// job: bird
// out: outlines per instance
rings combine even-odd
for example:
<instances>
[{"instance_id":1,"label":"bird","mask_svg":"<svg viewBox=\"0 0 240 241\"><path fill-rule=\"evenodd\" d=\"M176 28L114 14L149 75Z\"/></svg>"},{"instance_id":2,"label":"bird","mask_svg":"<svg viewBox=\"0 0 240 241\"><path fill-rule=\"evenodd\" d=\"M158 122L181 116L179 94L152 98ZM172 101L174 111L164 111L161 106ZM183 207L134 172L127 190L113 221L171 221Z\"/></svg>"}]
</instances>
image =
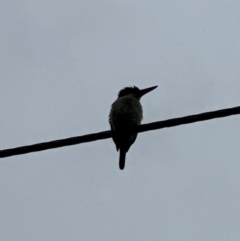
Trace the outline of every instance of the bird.
<instances>
[{"instance_id":1,"label":"bird","mask_svg":"<svg viewBox=\"0 0 240 241\"><path fill-rule=\"evenodd\" d=\"M125 162L126 154L131 146L135 141L138 133L134 132L139 124L140 125L143 118L143 112L142 107L140 101L141 97L146 94L158 87L159 86L148 87L150 88L140 89L135 86L132 87L125 87L119 91L117 99L112 103L109 115L109 121L110 127L113 132L112 138L116 146L116 150L120 152L119 157L119 166L120 170L123 170L125 166Z\"/></svg>"}]
</instances>

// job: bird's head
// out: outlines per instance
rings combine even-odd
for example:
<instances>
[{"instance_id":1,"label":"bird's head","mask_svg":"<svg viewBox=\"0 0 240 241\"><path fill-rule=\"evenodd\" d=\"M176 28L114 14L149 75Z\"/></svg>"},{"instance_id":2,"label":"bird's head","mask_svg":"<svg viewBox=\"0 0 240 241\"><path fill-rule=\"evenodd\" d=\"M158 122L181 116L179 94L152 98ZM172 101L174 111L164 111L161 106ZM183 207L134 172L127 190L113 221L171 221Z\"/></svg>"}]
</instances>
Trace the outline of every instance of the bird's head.
<instances>
[{"instance_id":1,"label":"bird's head","mask_svg":"<svg viewBox=\"0 0 240 241\"><path fill-rule=\"evenodd\" d=\"M140 100L141 97L146 94L158 87L159 86L155 86L144 89L139 89L138 87L134 86L132 87L125 87L124 89L120 90L118 94L118 98L129 95L131 95L139 100Z\"/></svg>"}]
</instances>

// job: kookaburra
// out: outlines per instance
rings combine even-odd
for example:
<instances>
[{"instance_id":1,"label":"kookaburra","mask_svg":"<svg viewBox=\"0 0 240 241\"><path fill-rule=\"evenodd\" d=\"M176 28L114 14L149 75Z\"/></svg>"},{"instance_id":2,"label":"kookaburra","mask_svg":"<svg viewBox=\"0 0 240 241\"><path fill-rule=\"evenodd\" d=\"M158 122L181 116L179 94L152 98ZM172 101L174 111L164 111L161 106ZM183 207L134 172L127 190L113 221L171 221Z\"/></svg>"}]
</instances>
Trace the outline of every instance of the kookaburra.
<instances>
[{"instance_id":1,"label":"kookaburra","mask_svg":"<svg viewBox=\"0 0 240 241\"><path fill-rule=\"evenodd\" d=\"M158 87L156 86L140 90L138 87L134 86L135 87L127 87L123 89L118 93L118 97L116 101L112 105L111 110L109 116L109 121L111 128L114 132L112 137L114 142L115 142L117 151L120 150L119 164L119 168L123 171L125 164L125 158L128 151L131 145L136 141L137 133L132 132L134 131L139 124L140 126L143 116L142 106L140 102L140 98L147 93Z\"/></svg>"}]
</instances>

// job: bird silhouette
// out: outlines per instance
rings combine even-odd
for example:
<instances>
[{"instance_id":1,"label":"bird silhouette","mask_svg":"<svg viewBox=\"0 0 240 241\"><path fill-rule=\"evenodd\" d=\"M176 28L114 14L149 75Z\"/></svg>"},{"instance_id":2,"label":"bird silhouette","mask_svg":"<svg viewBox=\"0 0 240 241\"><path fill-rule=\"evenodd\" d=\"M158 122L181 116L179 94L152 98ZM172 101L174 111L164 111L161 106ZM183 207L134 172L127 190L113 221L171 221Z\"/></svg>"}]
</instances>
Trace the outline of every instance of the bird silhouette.
<instances>
[{"instance_id":1,"label":"bird silhouette","mask_svg":"<svg viewBox=\"0 0 240 241\"><path fill-rule=\"evenodd\" d=\"M139 124L140 126L143 116L143 112L140 100L142 96L157 88L157 86L149 87L151 88L141 89L141 91L138 87L134 86L132 87L127 87L119 91L117 100L112 104L109 116L109 122L110 126L113 131L113 140L116 146L117 151L120 150L119 163L119 167L122 171L125 166L125 162L126 154L131 146L135 141L137 137L137 133L134 131Z\"/></svg>"}]
</instances>

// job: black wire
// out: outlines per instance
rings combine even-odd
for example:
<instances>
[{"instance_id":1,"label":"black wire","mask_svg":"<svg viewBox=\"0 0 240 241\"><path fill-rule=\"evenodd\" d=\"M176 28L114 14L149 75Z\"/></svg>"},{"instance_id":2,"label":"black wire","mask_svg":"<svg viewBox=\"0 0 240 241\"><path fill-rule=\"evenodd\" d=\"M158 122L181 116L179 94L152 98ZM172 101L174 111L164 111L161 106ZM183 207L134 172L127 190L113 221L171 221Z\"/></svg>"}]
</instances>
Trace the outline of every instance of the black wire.
<instances>
[{"instance_id":1,"label":"black wire","mask_svg":"<svg viewBox=\"0 0 240 241\"><path fill-rule=\"evenodd\" d=\"M9 156L18 155L50 149L79 144L82 143L105 139L112 137L113 131L105 131L103 132L95 133L82 136L72 137L71 138L63 139L47 142L41 143L25 146L8 149L2 150L0 152L0 158L9 157ZM159 129L170 127L198 122L217 118L221 118L229 116L234 115L240 114L240 106L236 107L203 113L199 114L193 115L177 118L145 124L138 126L138 129L134 132L142 132Z\"/></svg>"}]
</instances>

